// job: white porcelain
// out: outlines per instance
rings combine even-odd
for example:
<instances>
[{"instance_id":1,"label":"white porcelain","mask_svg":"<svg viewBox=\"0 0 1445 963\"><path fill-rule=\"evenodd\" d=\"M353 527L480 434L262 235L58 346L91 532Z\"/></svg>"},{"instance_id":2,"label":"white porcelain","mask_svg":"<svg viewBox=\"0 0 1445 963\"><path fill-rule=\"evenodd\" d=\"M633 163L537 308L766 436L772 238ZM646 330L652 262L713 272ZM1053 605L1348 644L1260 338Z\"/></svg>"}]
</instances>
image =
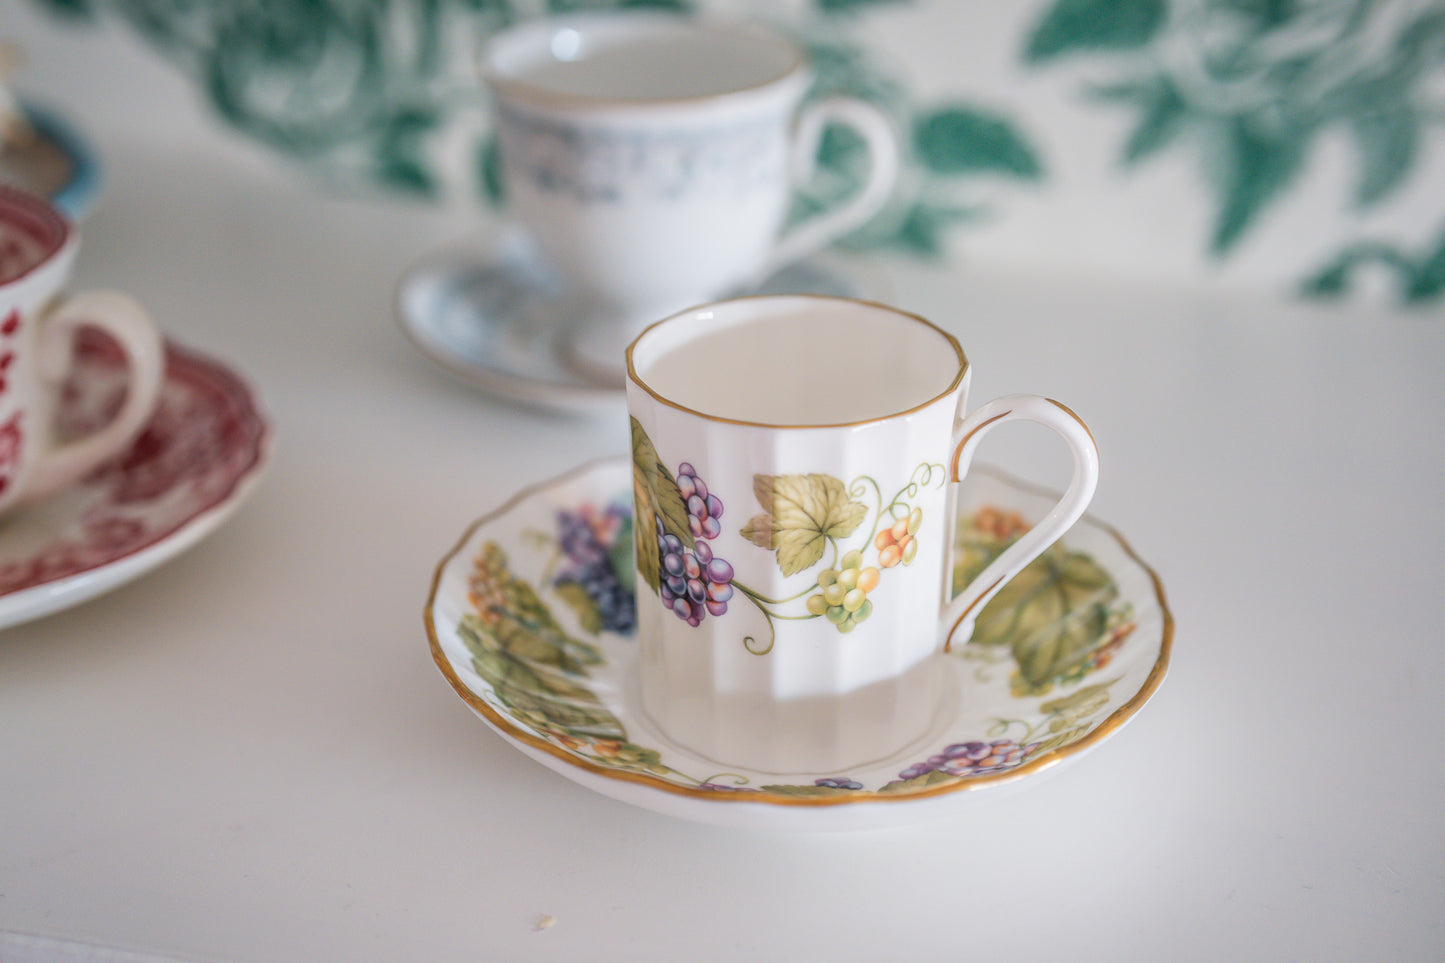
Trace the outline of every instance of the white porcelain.
<instances>
[{"instance_id":1,"label":"white porcelain","mask_svg":"<svg viewBox=\"0 0 1445 963\"><path fill-rule=\"evenodd\" d=\"M1097 485L1097 451L1086 427L1064 406L1031 394L1001 397L965 417L970 366L955 338L921 318L874 303L822 297L752 297L697 307L650 326L628 349L628 403L636 462L638 591L656 596L639 604L643 705L669 738L721 763L777 772L849 768L889 756L927 730L943 699L940 651L969 639L976 610L1080 517ZM1056 508L949 602L949 511L953 484L965 475L980 437L999 425L1018 420L1037 422L1057 432L1074 457L1074 478Z\"/></svg>"},{"instance_id":2,"label":"white porcelain","mask_svg":"<svg viewBox=\"0 0 1445 963\"><path fill-rule=\"evenodd\" d=\"M172 344L165 345L165 375L149 421L127 449L77 483L45 500L21 506L0 522L0 629L80 604L151 571L201 540L234 514L254 490L267 464L270 430L247 383L226 366ZM80 427L104 417L126 385L125 362L113 343L88 330L77 340L75 364L63 392L58 418L63 426Z\"/></svg>"},{"instance_id":3,"label":"white porcelain","mask_svg":"<svg viewBox=\"0 0 1445 963\"><path fill-rule=\"evenodd\" d=\"M10 188L0 187L0 513L64 488L128 445L147 419L156 401L163 373L162 343L157 329L144 309L127 295L108 291L63 293L79 250L79 234L47 200ZM75 333L84 327L100 328L113 338L126 357L129 374L128 389L113 417L72 436L60 436L53 423L61 385L70 366Z\"/></svg>"},{"instance_id":4,"label":"white porcelain","mask_svg":"<svg viewBox=\"0 0 1445 963\"><path fill-rule=\"evenodd\" d=\"M589 309L554 276L520 232L506 231L496 234L465 238L443 245L414 264L400 277L395 294L395 317L402 331L417 348L459 380L492 397L550 412L580 415L617 412L625 403L622 368L609 372L571 364L567 338L575 320ZM787 265L758 285L757 293L806 293L879 297L887 293L887 285L876 267L826 253Z\"/></svg>"},{"instance_id":5,"label":"white porcelain","mask_svg":"<svg viewBox=\"0 0 1445 963\"><path fill-rule=\"evenodd\" d=\"M886 201L898 171L897 140L885 115L858 100L830 99L801 107L813 76L801 51L788 40L754 24L689 19L660 13L616 12L526 22L496 36L483 53L484 75L495 100L506 206L564 278L595 308L576 336L576 353L597 365L617 369L623 348L645 324L681 308L754 285L782 266L809 255L871 218ZM784 231L795 184L808 180L823 128L832 122L852 126L868 145L870 169L866 185L839 206Z\"/></svg>"},{"instance_id":6,"label":"white porcelain","mask_svg":"<svg viewBox=\"0 0 1445 963\"><path fill-rule=\"evenodd\" d=\"M770 773L747 767L723 767L662 735L639 703L640 648L630 590L633 464L618 457L586 466L530 489L473 524L438 566L424 615L434 661L458 694L495 731L526 755L590 790L651 811L716 825L793 832L832 832L890 827L961 814L980 788L1035 786L1041 774L1078 757L1120 728L1152 696L1166 672L1174 626L1158 579L1112 528L1086 516L1023 575L1023 590L999 596L985 607L976 639L939 659L948 695L925 733L893 755L858 768ZM988 469L975 468L951 494L958 582L963 582L1028 523L1046 516L1057 498ZM505 793L512 774L495 768L488 776Z\"/></svg>"}]
</instances>

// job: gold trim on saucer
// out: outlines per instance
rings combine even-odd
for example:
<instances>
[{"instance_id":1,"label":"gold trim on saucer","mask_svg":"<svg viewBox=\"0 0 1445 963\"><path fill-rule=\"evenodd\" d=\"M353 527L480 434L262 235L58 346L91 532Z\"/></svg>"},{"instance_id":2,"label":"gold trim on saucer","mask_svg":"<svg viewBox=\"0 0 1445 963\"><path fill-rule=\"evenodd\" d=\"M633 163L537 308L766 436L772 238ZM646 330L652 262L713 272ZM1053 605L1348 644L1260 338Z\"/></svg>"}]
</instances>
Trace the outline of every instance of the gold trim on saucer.
<instances>
[{"instance_id":1,"label":"gold trim on saucer","mask_svg":"<svg viewBox=\"0 0 1445 963\"><path fill-rule=\"evenodd\" d=\"M884 792L865 790L819 797L788 796L763 789L744 793L721 792L676 784L641 772L604 767L577 756L512 723L465 685L452 667L441 646L433 614L443 574L450 562L465 550L481 527L508 513L523 501L616 461L610 458L588 462L566 473L523 489L500 507L474 521L436 567L423 614L433 660L458 695L487 722L517 742L593 774L678 795L712 802L811 807L880 803L895 804L1005 784L1048 769L1095 746L1123 726L1148 700L1161 685L1171 658L1175 624L1159 575L1141 558L1118 530L1085 514L1084 518L1113 540L1150 579L1161 617L1159 653L1138 691L1081 739L1044 753L1014 769L964 779L907 792ZM1020 490L1040 497L1057 495L1044 488L1017 480L990 467L985 472Z\"/></svg>"}]
</instances>

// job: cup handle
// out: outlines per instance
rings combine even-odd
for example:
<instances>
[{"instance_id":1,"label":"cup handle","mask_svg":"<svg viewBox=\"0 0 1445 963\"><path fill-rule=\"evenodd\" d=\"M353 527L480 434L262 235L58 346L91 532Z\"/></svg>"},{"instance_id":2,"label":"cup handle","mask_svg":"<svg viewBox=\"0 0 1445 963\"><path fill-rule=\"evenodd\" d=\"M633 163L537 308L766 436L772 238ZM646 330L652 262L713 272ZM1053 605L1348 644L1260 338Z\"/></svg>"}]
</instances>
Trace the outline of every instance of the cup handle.
<instances>
[{"instance_id":1,"label":"cup handle","mask_svg":"<svg viewBox=\"0 0 1445 963\"><path fill-rule=\"evenodd\" d=\"M881 210L890 196L900 168L898 141L891 122L882 111L860 100L833 96L803 107L795 124L791 154L791 182L798 185L808 183L816 173L818 148L829 122L838 122L854 128L863 138L869 155L867 180L853 196L836 208L807 219L794 227L779 239L761 277L766 277L785 266L817 252L839 237L868 221Z\"/></svg>"},{"instance_id":2,"label":"cup handle","mask_svg":"<svg viewBox=\"0 0 1445 963\"><path fill-rule=\"evenodd\" d=\"M1042 424L1056 432L1068 446L1074 458L1074 472L1068 487L1053 509L980 573L945 607L943 649L947 653L955 638L966 641L972 634L976 614L1003 586L1074 525L1092 498L1098 481L1098 451L1090 431L1074 412L1059 402L1036 395L1007 395L982 406L961 422L955 430L949 479L956 483L965 475L981 438L993 428L1008 421L1025 420Z\"/></svg>"},{"instance_id":3,"label":"cup handle","mask_svg":"<svg viewBox=\"0 0 1445 963\"><path fill-rule=\"evenodd\" d=\"M125 398L119 411L104 427L80 439L64 443L42 453L33 466L25 487L26 497L46 494L76 481L128 444L145 424L156 403L163 376L164 350L160 335L148 313L129 295L97 291L74 295L48 313L41 334L40 355L42 376L47 382L58 383L70 367L70 352L75 332L82 327L96 327L115 339L128 359L129 376Z\"/></svg>"}]
</instances>

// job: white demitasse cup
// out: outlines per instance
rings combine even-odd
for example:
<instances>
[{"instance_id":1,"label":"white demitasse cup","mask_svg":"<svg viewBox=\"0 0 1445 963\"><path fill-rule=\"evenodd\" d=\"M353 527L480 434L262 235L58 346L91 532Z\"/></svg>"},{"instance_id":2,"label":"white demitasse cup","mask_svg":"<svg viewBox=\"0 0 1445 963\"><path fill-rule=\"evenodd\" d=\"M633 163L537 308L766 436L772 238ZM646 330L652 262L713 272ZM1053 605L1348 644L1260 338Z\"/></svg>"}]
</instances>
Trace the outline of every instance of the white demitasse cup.
<instances>
[{"instance_id":1,"label":"white demitasse cup","mask_svg":"<svg viewBox=\"0 0 1445 963\"><path fill-rule=\"evenodd\" d=\"M527 22L496 35L483 52L483 75L495 99L502 183L508 210L563 279L588 305L570 340L573 358L621 379L623 349L646 324L692 304L738 291L815 252L870 219L886 202L898 172L898 148L891 124L881 112L859 100L832 97L802 107L813 78L805 57L793 43L759 25L644 12L615 12ZM784 230L795 186L811 178L820 138L829 123L848 124L862 136L869 154L869 174L860 189L837 206Z\"/></svg>"},{"instance_id":2,"label":"white demitasse cup","mask_svg":"<svg viewBox=\"0 0 1445 963\"><path fill-rule=\"evenodd\" d=\"M11 188L0 187L0 513L72 484L129 444L143 427L156 402L163 377L163 341L147 313L129 296L115 292L63 293L79 250L79 236L74 227L45 200ZM115 340L127 360L129 374L124 402L108 423L80 439L55 437L55 415L66 374L70 369L72 338L81 327L96 327Z\"/></svg>"},{"instance_id":3,"label":"white demitasse cup","mask_svg":"<svg viewBox=\"0 0 1445 963\"><path fill-rule=\"evenodd\" d=\"M721 764L772 772L832 774L887 757L929 732L944 700L942 651L969 639L976 612L1002 585L1063 534L1083 512L1097 484L1097 450L1088 429L1067 407L1036 395L1005 396L964 416L970 368L958 341L922 318L874 303L825 296L745 297L690 309L648 327L626 351L634 462L641 689L643 710L668 738ZM1074 456L1074 476L1056 508L950 600L948 596L954 492L984 433L1016 419L1038 422L1058 433Z\"/></svg>"}]
</instances>

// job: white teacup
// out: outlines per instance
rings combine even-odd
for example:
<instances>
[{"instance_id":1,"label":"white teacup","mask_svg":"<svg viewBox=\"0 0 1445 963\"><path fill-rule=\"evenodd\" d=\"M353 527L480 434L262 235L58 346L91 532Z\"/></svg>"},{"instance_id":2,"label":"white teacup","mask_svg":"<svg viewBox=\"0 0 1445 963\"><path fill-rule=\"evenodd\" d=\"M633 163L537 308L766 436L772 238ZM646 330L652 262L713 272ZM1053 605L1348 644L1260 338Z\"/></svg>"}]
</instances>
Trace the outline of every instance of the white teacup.
<instances>
[{"instance_id":1,"label":"white teacup","mask_svg":"<svg viewBox=\"0 0 1445 963\"><path fill-rule=\"evenodd\" d=\"M627 351L635 490L642 707L669 738L718 762L775 772L832 774L897 753L929 730L943 699L941 650L968 640L976 613L991 596L1073 524L1092 497L1097 480L1097 449L1086 427L1064 406L1036 395L1007 395L964 416L970 368L956 339L917 316L867 302L819 296L744 297L688 310L648 327ZM982 435L1015 419L1042 423L1060 435L1074 456L1074 477L1055 509L949 601L954 484L965 474Z\"/></svg>"},{"instance_id":2,"label":"white teacup","mask_svg":"<svg viewBox=\"0 0 1445 963\"><path fill-rule=\"evenodd\" d=\"M158 331L145 311L129 296L113 292L85 292L69 296L61 295L79 251L79 234L47 201L14 189L0 186L0 512L52 493L78 480L129 444L146 422L156 402L163 375L163 345ZM54 425L57 405L71 359L72 337L82 327L97 327L115 340L127 359L129 374L124 402L107 424L78 439L56 439Z\"/></svg>"},{"instance_id":3,"label":"white teacup","mask_svg":"<svg viewBox=\"0 0 1445 963\"><path fill-rule=\"evenodd\" d=\"M791 42L757 25L692 19L658 13L616 12L528 22L496 35L483 54L483 74L495 98L503 186L509 210L568 285L589 305L572 346L576 353L621 377L622 350L644 325L694 303L742 290L866 222L885 204L898 172L898 148L891 124L882 113L858 100L829 98L799 109L813 79L805 57ZM870 156L868 182L840 205L783 232L795 185L811 177L820 137L832 121L850 125L863 136Z\"/></svg>"}]
</instances>

